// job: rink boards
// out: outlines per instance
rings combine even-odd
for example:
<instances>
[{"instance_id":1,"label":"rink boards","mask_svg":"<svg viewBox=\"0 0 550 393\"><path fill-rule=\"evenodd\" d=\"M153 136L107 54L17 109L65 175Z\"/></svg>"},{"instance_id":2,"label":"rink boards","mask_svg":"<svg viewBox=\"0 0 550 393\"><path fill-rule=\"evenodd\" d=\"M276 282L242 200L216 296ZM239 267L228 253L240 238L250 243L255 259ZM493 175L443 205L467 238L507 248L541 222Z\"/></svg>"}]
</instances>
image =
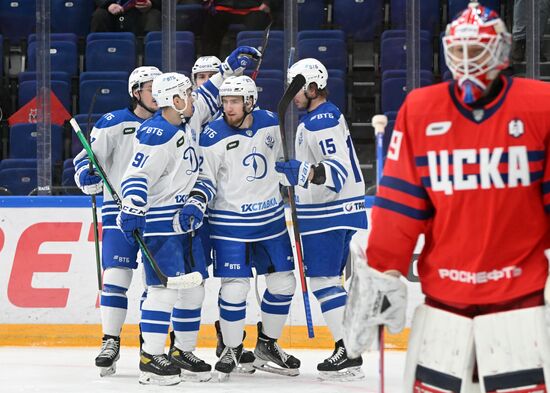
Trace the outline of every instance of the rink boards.
<instances>
[{"instance_id":1,"label":"rink boards","mask_svg":"<svg viewBox=\"0 0 550 393\"><path fill-rule=\"evenodd\" d=\"M0 286L3 295L0 299L0 345L96 346L101 334L97 279L90 197L0 197ZM282 345L297 348L333 348L333 340L325 325L317 301L310 295L316 338L310 341L307 336L302 297L298 288L291 307L289 319L281 340ZM217 301L220 280L213 278L206 281L206 294L202 315L202 322L198 347L215 347L215 334L213 323L218 318ZM139 299L143 290L141 267L134 274L133 282L128 294L129 300L127 322L122 332L124 345L138 345ZM254 345L252 340L256 337L255 323L261 318L253 284L247 300L247 345ZM418 283L409 283L409 323L412 310L422 299ZM386 341L388 348L406 349L407 330L399 335L388 335ZM355 240L365 243L367 233L359 234ZM261 277L258 284L260 294L264 292L265 286ZM372 203L367 196L367 207Z\"/></svg>"}]
</instances>

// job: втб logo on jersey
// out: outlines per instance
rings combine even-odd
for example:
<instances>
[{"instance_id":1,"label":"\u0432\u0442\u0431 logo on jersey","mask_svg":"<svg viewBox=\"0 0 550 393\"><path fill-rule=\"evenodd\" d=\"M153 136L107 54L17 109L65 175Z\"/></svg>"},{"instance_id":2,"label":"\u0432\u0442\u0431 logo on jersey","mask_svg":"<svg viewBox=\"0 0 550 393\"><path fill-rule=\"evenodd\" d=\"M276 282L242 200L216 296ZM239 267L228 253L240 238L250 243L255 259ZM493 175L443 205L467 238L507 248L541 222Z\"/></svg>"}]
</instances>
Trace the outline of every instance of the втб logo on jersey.
<instances>
[{"instance_id":1,"label":"\u0432\u0442\u0431 logo on jersey","mask_svg":"<svg viewBox=\"0 0 550 393\"><path fill-rule=\"evenodd\" d=\"M246 180L250 182L256 180L261 179L265 177L267 173L267 161L265 157L261 154L256 152L256 148L254 147L251 153L244 157L242 163L245 168L251 166L255 174L246 176Z\"/></svg>"},{"instance_id":2,"label":"\u0432\u0442\u0431 logo on jersey","mask_svg":"<svg viewBox=\"0 0 550 393\"><path fill-rule=\"evenodd\" d=\"M441 191L450 196L454 191L496 188L512 188L520 185L527 186L531 184L528 153L526 146L510 146L506 153L503 147L474 149L461 149L434 151L428 151L427 156L429 171L429 180L433 191ZM505 164L501 168L502 172L498 169L501 162Z\"/></svg>"}]
</instances>

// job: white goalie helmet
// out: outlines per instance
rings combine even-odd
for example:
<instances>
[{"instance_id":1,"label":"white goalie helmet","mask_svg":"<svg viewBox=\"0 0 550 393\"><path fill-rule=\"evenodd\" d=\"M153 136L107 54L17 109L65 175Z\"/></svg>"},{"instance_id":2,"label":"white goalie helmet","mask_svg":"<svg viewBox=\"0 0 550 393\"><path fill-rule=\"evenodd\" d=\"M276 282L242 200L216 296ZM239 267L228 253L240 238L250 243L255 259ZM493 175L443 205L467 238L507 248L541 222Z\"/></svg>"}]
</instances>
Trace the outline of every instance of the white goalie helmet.
<instances>
[{"instance_id":1,"label":"white goalie helmet","mask_svg":"<svg viewBox=\"0 0 550 393\"><path fill-rule=\"evenodd\" d=\"M134 97L132 93L135 88L139 88L143 83L147 82L152 81L158 76L163 73L156 67L152 66L142 66L133 70L131 74L128 81L128 92L130 97Z\"/></svg>"},{"instance_id":2,"label":"white goalie helmet","mask_svg":"<svg viewBox=\"0 0 550 393\"><path fill-rule=\"evenodd\" d=\"M301 74L305 77L306 81L304 88L305 91L311 83L316 83L318 88L319 89L323 89L327 86L328 76L328 72L326 68L319 60L312 58L305 58L297 62L290 67L287 73L288 84L290 84L296 75Z\"/></svg>"},{"instance_id":3,"label":"white goalie helmet","mask_svg":"<svg viewBox=\"0 0 550 393\"><path fill-rule=\"evenodd\" d=\"M197 59L192 68L192 79L194 82L196 73L207 72L219 72L219 66L221 65L221 61L218 57L214 56L202 56Z\"/></svg>"},{"instance_id":4,"label":"white goalie helmet","mask_svg":"<svg viewBox=\"0 0 550 393\"><path fill-rule=\"evenodd\" d=\"M175 73L165 73L158 76L153 80L152 89L152 94L157 103L159 108L170 107L176 109L173 104L173 97L178 96L187 102L188 94L188 90L192 88L192 84L189 78L183 74Z\"/></svg>"},{"instance_id":5,"label":"white goalie helmet","mask_svg":"<svg viewBox=\"0 0 550 393\"><path fill-rule=\"evenodd\" d=\"M245 102L250 98L252 98L252 107L255 106L258 98L258 94L256 85L254 81L249 77L245 75L241 75L243 76L230 77L225 80L222 84L219 90L219 97L230 96L241 96Z\"/></svg>"}]
</instances>

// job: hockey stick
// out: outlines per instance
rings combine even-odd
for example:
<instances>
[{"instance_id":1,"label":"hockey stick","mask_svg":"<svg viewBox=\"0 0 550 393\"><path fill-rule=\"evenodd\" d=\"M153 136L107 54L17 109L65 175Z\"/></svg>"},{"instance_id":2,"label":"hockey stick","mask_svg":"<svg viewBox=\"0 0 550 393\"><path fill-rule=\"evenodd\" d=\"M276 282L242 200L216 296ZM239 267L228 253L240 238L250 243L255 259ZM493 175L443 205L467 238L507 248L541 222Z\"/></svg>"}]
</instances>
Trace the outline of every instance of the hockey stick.
<instances>
[{"instance_id":1,"label":"hockey stick","mask_svg":"<svg viewBox=\"0 0 550 393\"><path fill-rule=\"evenodd\" d=\"M383 138L388 120L385 115L375 115L372 119L372 124L374 128L376 143L376 155L377 163L376 182L378 188L379 186L383 171ZM379 339L379 379L380 377L379 393L384 393L384 383L385 379L384 364L384 326L380 325L378 329Z\"/></svg>"},{"instance_id":2,"label":"hockey stick","mask_svg":"<svg viewBox=\"0 0 550 393\"><path fill-rule=\"evenodd\" d=\"M203 280L202 275L198 272L172 277L168 277L161 271L159 267L138 231L137 230L132 234L139 245L143 255L149 262L163 286L172 289L182 289L195 287L200 285ZM118 208L122 210L122 201L109 181L105 172L97 160L94 153L83 134L76 120L73 117L69 122L86 151L91 162L102 179Z\"/></svg>"},{"instance_id":3,"label":"hockey stick","mask_svg":"<svg viewBox=\"0 0 550 393\"><path fill-rule=\"evenodd\" d=\"M99 246L99 234L97 212L97 204L96 195L92 193L91 197L92 207L92 214L94 230L94 244L96 261L96 265L98 288L99 291L102 291L102 270ZM87 120L87 139L91 145L91 129L90 125L92 112L95 104L96 99L100 89L98 88L93 95L88 113ZM89 165L89 173L93 175L94 171L92 162L90 160Z\"/></svg>"},{"instance_id":4,"label":"hockey stick","mask_svg":"<svg viewBox=\"0 0 550 393\"><path fill-rule=\"evenodd\" d=\"M307 284L305 275L301 239L298 223L296 208L294 187L290 186L288 189L289 202L291 211L291 218L293 230L294 245L296 250L296 255L300 272L300 276L308 333L308 338L313 338L314 334ZM286 142L285 123L285 113L290 103L298 92L302 89L306 82L305 77L299 73L287 88L278 104L278 113L279 125L283 149L284 160L288 162L288 150Z\"/></svg>"},{"instance_id":5,"label":"hockey stick","mask_svg":"<svg viewBox=\"0 0 550 393\"><path fill-rule=\"evenodd\" d=\"M252 74L251 73L251 78L255 81L259 72L260 67L265 53L269 38L271 25L272 25L272 21L270 21L270 22L264 31L263 35L263 39L261 49L261 57L260 57Z\"/></svg>"}]
</instances>

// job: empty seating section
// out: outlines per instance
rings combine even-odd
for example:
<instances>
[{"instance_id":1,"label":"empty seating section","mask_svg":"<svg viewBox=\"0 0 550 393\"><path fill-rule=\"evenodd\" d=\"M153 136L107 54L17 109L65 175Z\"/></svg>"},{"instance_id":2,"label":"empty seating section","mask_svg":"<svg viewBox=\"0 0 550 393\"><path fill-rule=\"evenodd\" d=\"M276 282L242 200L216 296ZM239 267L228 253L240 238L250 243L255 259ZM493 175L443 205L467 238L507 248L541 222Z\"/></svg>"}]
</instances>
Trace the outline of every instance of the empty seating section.
<instances>
[{"instance_id":1,"label":"empty seating section","mask_svg":"<svg viewBox=\"0 0 550 393\"><path fill-rule=\"evenodd\" d=\"M26 38L35 31L36 23L36 2L31 0L19 0L15 1L3 0L0 3L0 33L12 43L17 43L21 40Z\"/></svg>"},{"instance_id":2,"label":"empty seating section","mask_svg":"<svg viewBox=\"0 0 550 393\"><path fill-rule=\"evenodd\" d=\"M73 33L80 37L85 37L90 31L90 23L92 14L95 8L93 0L51 0L51 33Z\"/></svg>"},{"instance_id":3,"label":"empty seating section","mask_svg":"<svg viewBox=\"0 0 550 393\"><path fill-rule=\"evenodd\" d=\"M383 0L334 0L334 23L338 28L342 29L355 40L360 41L371 41L380 34L383 22Z\"/></svg>"}]
</instances>

